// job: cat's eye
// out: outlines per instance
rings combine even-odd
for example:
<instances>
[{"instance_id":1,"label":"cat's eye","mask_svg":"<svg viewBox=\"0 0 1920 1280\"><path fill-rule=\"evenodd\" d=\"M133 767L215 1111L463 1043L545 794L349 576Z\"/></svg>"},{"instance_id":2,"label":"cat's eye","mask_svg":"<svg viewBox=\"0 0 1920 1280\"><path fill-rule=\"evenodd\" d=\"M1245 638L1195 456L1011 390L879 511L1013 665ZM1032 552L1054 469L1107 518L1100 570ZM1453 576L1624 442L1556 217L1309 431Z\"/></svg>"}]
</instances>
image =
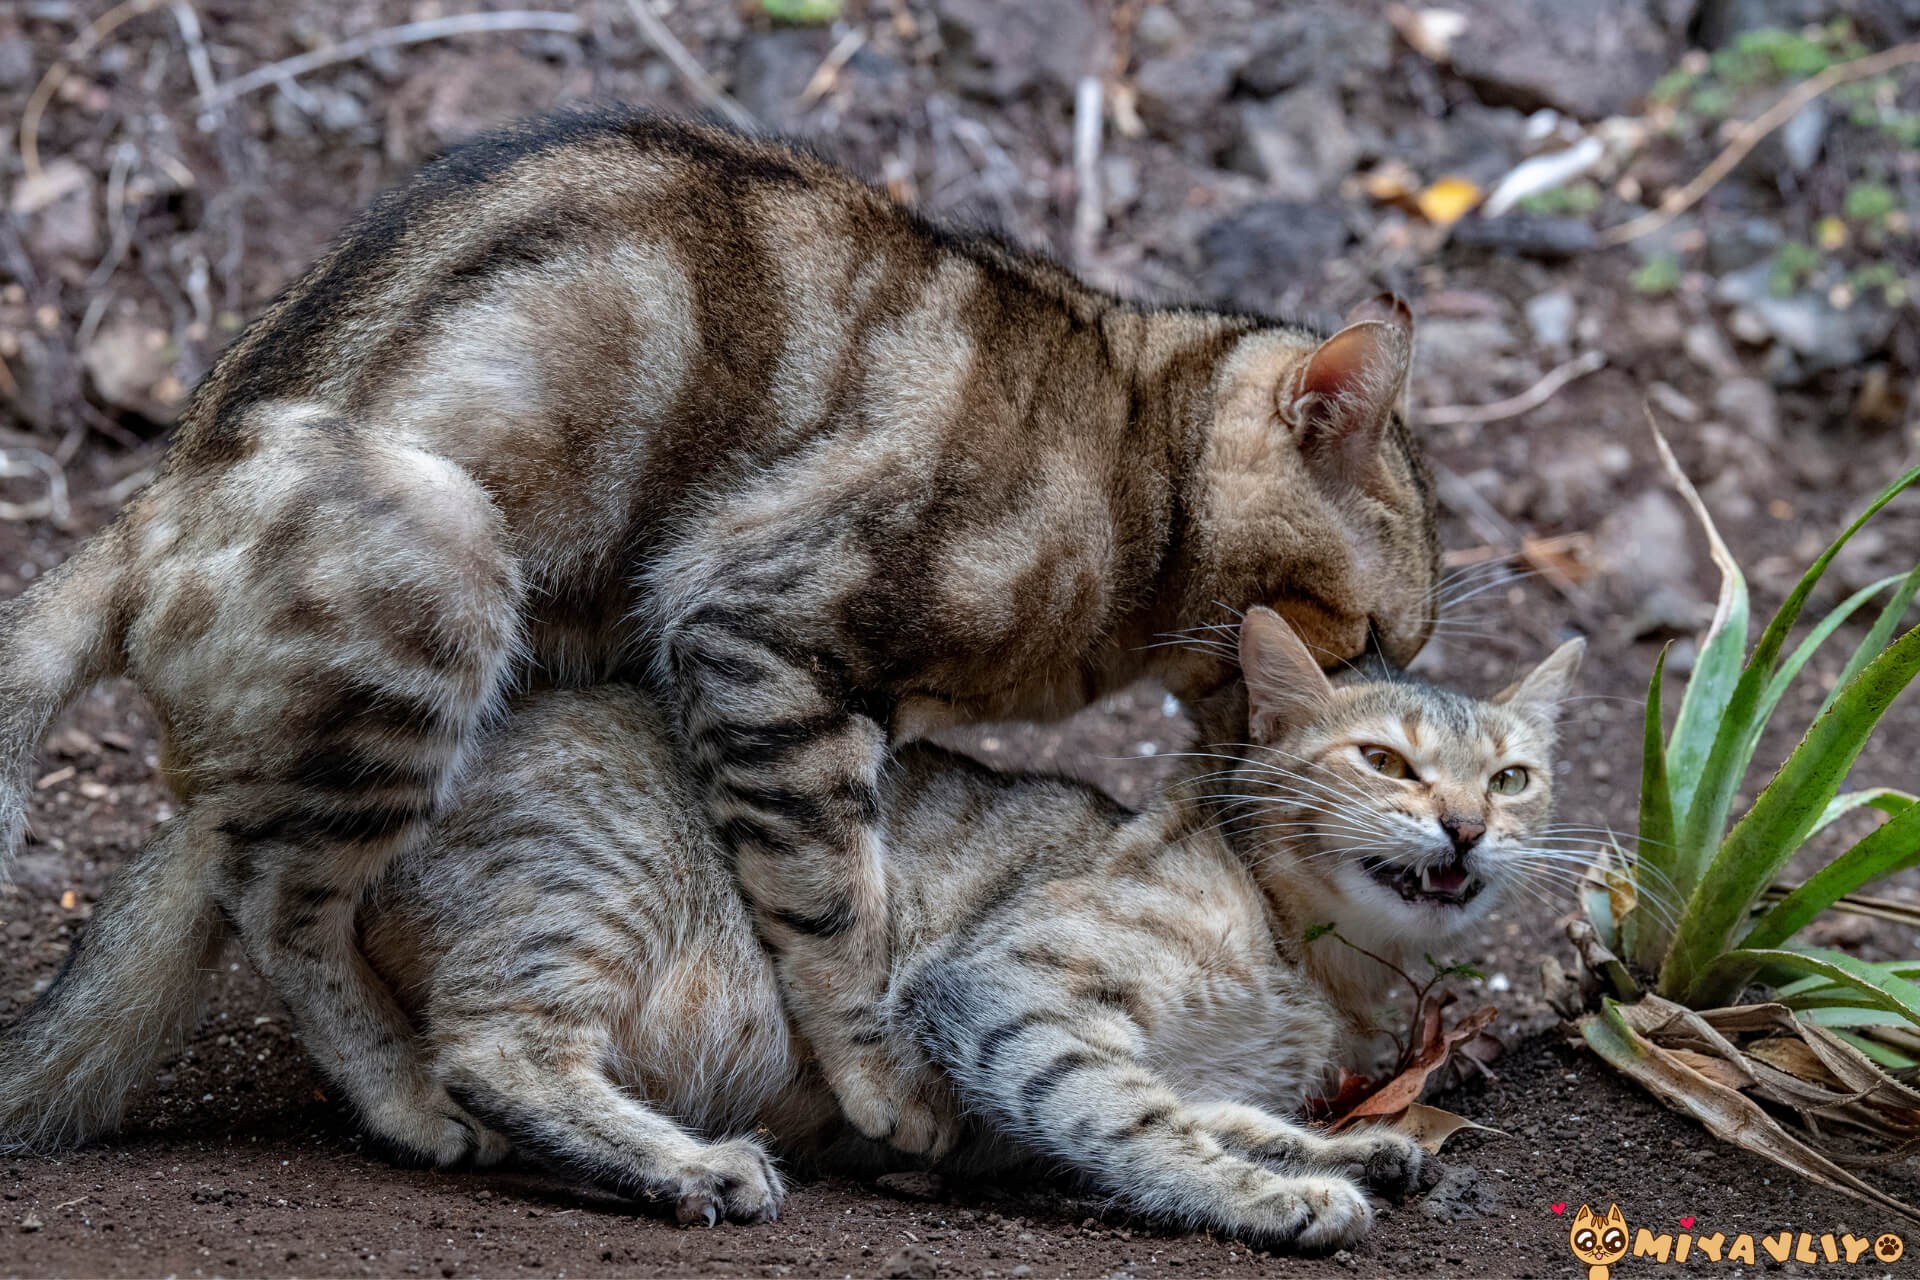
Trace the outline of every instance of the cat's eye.
<instances>
[{"instance_id":1,"label":"cat's eye","mask_svg":"<svg viewBox=\"0 0 1920 1280\"><path fill-rule=\"evenodd\" d=\"M1607 1231L1602 1240L1602 1245L1605 1250L1611 1251L1624 1248L1626 1244L1626 1235L1616 1227Z\"/></svg>"},{"instance_id":2,"label":"cat's eye","mask_svg":"<svg viewBox=\"0 0 1920 1280\"><path fill-rule=\"evenodd\" d=\"M1499 771L1492 775L1488 783L1488 790L1495 794L1506 795L1516 795L1527 787L1529 780L1529 773L1524 767L1510 766Z\"/></svg>"},{"instance_id":3,"label":"cat's eye","mask_svg":"<svg viewBox=\"0 0 1920 1280\"><path fill-rule=\"evenodd\" d=\"M1378 774L1395 780L1411 780L1415 776L1411 767L1404 757L1389 748L1377 746L1369 746L1361 749L1363 760Z\"/></svg>"},{"instance_id":4,"label":"cat's eye","mask_svg":"<svg viewBox=\"0 0 1920 1280\"><path fill-rule=\"evenodd\" d=\"M1573 1238L1574 1247L1582 1252L1589 1252L1593 1251L1597 1242L1595 1235L1590 1229L1583 1229L1575 1234Z\"/></svg>"}]
</instances>

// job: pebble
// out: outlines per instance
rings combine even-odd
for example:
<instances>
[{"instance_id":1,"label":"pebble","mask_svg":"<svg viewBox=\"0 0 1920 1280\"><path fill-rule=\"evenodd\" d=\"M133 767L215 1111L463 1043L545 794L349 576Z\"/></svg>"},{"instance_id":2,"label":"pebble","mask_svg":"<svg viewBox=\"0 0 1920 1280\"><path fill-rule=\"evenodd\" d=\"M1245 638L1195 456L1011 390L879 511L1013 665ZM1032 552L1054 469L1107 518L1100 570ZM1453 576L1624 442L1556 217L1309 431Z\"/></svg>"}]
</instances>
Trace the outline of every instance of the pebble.
<instances>
[{"instance_id":1,"label":"pebble","mask_svg":"<svg viewBox=\"0 0 1920 1280\"><path fill-rule=\"evenodd\" d=\"M1555 289L1540 294L1528 300L1524 308L1524 313L1536 341L1543 346L1563 350L1570 344L1577 307L1571 292L1565 289Z\"/></svg>"}]
</instances>

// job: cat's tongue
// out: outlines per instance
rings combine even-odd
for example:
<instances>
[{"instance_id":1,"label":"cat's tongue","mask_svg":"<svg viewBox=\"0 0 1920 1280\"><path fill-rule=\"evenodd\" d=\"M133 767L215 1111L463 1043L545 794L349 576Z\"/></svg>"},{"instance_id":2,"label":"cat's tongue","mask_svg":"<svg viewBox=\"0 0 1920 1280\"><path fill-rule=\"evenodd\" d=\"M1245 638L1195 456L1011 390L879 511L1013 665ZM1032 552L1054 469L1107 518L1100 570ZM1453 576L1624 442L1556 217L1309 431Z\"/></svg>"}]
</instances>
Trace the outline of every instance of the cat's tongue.
<instances>
[{"instance_id":1,"label":"cat's tongue","mask_svg":"<svg viewBox=\"0 0 1920 1280\"><path fill-rule=\"evenodd\" d=\"M1423 874L1424 886L1429 892L1458 893L1467 882L1468 874L1462 859L1445 864L1427 868Z\"/></svg>"}]
</instances>

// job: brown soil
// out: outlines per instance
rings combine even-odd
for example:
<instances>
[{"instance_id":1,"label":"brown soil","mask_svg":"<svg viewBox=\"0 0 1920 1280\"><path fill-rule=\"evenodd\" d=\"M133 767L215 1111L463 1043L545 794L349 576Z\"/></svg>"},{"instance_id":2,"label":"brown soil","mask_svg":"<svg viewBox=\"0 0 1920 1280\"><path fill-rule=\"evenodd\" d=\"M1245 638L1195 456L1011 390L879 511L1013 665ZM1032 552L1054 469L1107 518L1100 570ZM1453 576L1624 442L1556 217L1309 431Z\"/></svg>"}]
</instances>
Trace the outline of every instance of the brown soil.
<instances>
[{"instance_id":1,"label":"brown soil","mask_svg":"<svg viewBox=\"0 0 1920 1280\"><path fill-rule=\"evenodd\" d=\"M527 1173L435 1173L395 1169L369 1150L305 1064L281 1006L237 958L212 978L208 1019L138 1102L122 1137L55 1158L0 1157L0 1275L678 1273L796 1276L1377 1274L1577 1275L1556 1204L1617 1201L1636 1227L1879 1232L1883 1216L1727 1150L1565 1045L1539 995L1539 959L1563 954L1564 894L1515 899L1459 960L1480 967L1509 1050L1495 1072L1436 1101L1504 1132L1456 1138L1434 1193L1383 1212L1376 1233L1350 1255L1275 1263L1234 1243L1131 1224L1060 1188L802 1182L773 1227L691 1231ZM1724 319L1695 280L1668 298L1636 295L1623 254L1542 263L1448 242L1394 211L1331 195L1318 206L1367 227L1313 279L1242 297L1250 305L1339 308L1383 282L1413 294L1423 337L1415 404L1489 401L1525 388L1561 355L1523 337L1522 306L1545 290L1568 289L1580 309L1580 343L1605 352L1610 365L1518 421L1427 431L1436 459L1479 497L1448 500L1447 545L1515 551L1514 535L1567 538L1581 582L1569 590L1525 577L1466 604L1422 660L1422 670L1473 689L1495 689L1569 633L1593 641L1582 696L1568 706L1560 787L1566 822L1633 829L1639 701L1661 639L1687 631L1644 618L1649 578L1698 604L1710 583L1700 549L1663 544L1623 564L1606 557L1634 527L1618 514L1663 489L1643 427L1642 398L1654 382L1707 407L1730 376L1760 374L1765 349L1724 344L1732 367L1701 358L1694 337L1719 334ZM198 184L140 204L104 328L121 318L170 338L178 379L189 382L220 341L225 317L201 318L186 277L211 269L214 311L252 311L373 191L472 126L591 93L685 108L670 78L607 4L583 53L530 37L433 45L308 79L333 112L360 103L365 121L324 131L262 93L207 136L193 132L189 76L160 14L133 25L47 115L43 151L80 158L103 187L116 131L141 121L143 144L176 151ZM837 90L781 120L943 212L993 213L1028 241L1066 247L1068 114L1059 95L986 105L966 97L927 35L935 25L916 1L870 9L920 13L922 34L903 42L879 15ZM112 873L164 811L153 724L131 690L113 685L88 696L55 730L40 765L30 841L0 899L0 1021L20 1011L51 977ZM1777 434L1671 423L1682 459L1703 481L1766 609L1835 527L1911 453L1914 435L1861 411L1863 370L1848 368L1779 392ZM1236 261L1195 259L1200 229L1261 194L1183 136L1109 140L1139 186L1088 268L1142 291L1241 279ZM77 502L74 529L0 522L0 599L20 591L112 513L102 493L152 461L164 407L67 402L54 360L51 421L36 420L22 401L0 423L51 443L82 422L67 474ZM981 731L972 747L994 763L1062 768L1140 801L1185 731L1152 690L1133 690L1063 726ZM308 31L338 35L429 15L399 0L288 3L271 19L209 0L201 13L223 77L299 50ZM1390 74L1351 73L1343 93L1355 125L1438 145L1472 94L1397 45ZM790 103L833 42L828 33L772 34L727 3L678 4L688 42L724 77L755 56L771 79L798 69ZM67 257L8 235L0 268L24 277L17 249L39 269L27 290L0 289L0 337L31 323L72 338L93 295L83 287L105 246ZM1909 784L1920 747L1920 699L1899 703L1854 782ZM1846 177L1823 169L1794 202L1762 184L1735 187L1727 218L1765 214L1799 228ZM42 66L75 27L51 1L0 15L0 44L21 37ZM1849 588L1887 571L1920 544L1920 502L1889 515L1879 550L1843 567ZM1230 0L1174 3L1192 41L1230 43L1249 6ZM1864 955L1913 954L1912 931L1833 922L1816 936ZM1637 172L1650 192L1693 173L1708 145L1657 147ZM1777 760L1819 695L1799 691L1760 754ZM1888 344L1897 377L1914 344L1911 306ZM0 89L0 118L15 119L31 81ZM1869 1174L1912 1200L1910 1168ZM1286 213L1241 237L1282 236L1299 220ZM1906 876L1886 891L1912 898L1920 877ZM1616 1275L1652 1274L1651 1263L1629 1260ZM1382 4L1343 6L1378 22Z\"/></svg>"}]
</instances>

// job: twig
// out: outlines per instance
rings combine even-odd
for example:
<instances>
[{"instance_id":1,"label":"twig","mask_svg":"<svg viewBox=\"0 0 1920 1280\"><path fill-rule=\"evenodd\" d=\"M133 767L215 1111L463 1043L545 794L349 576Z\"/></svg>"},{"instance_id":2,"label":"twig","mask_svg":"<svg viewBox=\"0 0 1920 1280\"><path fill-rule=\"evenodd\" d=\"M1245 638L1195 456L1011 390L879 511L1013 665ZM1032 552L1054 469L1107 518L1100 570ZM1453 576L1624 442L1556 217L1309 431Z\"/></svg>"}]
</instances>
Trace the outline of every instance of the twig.
<instances>
[{"instance_id":1,"label":"twig","mask_svg":"<svg viewBox=\"0 0 1920 1280\"><path fill-rule=\"evenodd\" d=\"M704 105L725 117L730 124L744 132L760 132L759 122L741 104L716 86L706 71L666 25L651 9L646 0L627 0L628 9L645 37L669 62L687 86Z\"/></svg>"},{"instance_id":2,"label":"twig","mask_svg":"<svg viewBox=\"0 0 1920 1280\"><path fill-rule=\"evenodd\" d=\"M1439 406L1422 411L1419 417L1422 425L1481 425L1518 416L1542 405L1570 382L1599 370L1606 364L1606 356L1598 350L1590 351L1551 370L1529 389L1517 395L1486 405Z\"/></svg>"},{"instance_id":3,"label":"twig","mask_svg":"<svg viewBox=\"0 0 1920 1280\"><path fill-rule=\"evenodd\" d=\"M202 93L196 104L205 112L261 89L328 66L360 58L373 51L470 34L532 30L576 35L585 28L582 19L574 14L549 11L513 10L448 16L375 31L261 67L217 87L212 93Z\"/></svg>"},{"instance_id":4,"label":"twig","mask_svg":"<svg viewBox=\"0 0 1920 1280\"><path fill-rule=\"evenodd\" d=\"M1736 130L1733 140L1691 181L1662 200L1660 208L1598 233L1597 242L1602 247L1618 246L1659 230L1696 204L1755 148L1763 139L1793 118L1802 108L1837 86L1880 75L1920 62L1920 42L1903 44L1832 67L1792 88L1771 107Z\"/></svg>"},{"instance_id":5,"label":"twig","mask_svg":"<svg viewBox=\"0 0 1920 1280\"><path fill-rule=\"evenodd\" d=\"M1073 145L1076 202L1073 229L1073 250L1076 263L1083 268L1089 264L1104 224L1104 212L1100 165L1104 121L1103 86L1099 76L1087 75L1079 80L1076 88Z\"/></svg>"},{"instance_id":6,"label":"twig","mask_svg":"<svg viewBox=\"0 0 1920 1280\"><path fill-rule=\"evenodd\" d=\"M56 526L64 528L69 525L71 517L66 479L63 470L53 458L38 449L22 448L0 450L0 477L23 476L36 471L45 476L48 496L35 502L23 503L0 502L0 520L20 522L50 518Z\"/></svg>"},{"instance_id":7,"label":"twig","mask_svg":"<svg viewBox=\"0 0 1920 1280\"><path fill-rule=\"evenodd\" d=\"M204 41L202 29L196 11L188 0L171 0L170 7L186 48L189 65L201 102L212 101L218 95L218 85ZM203 132L217 122L219 111L217 106L203 110L200 121Z\"/></svg>"},{"instance_id":8,"label":"twig","mask_svg":"<svg viewBox=\"0 0 1920 1280\"><path fill-rule=\"evenodd\" d=\"M833 89L841 72L854 55L865 45L867 38L864 29L855 27L837 41L810 77L797 101L799 108L803 110L809 108Z\"/></svg>"},{"instance_id":9,"label":"twig","mask_svg":"<svg viewBox=\"0 0 1920 1280\"><path fill-rule=\"evenodd\" d=\"M68 47L67 55L51 64L33 90L22 113L20 125L20 150L25 175L30 180L38 180L42 175L38 142L41 120L46 107L72 70L72 63L85 56L107 36L126 22L158 7L167 0L124 0L90 23Z\"/></svg>"}]
</instances>

